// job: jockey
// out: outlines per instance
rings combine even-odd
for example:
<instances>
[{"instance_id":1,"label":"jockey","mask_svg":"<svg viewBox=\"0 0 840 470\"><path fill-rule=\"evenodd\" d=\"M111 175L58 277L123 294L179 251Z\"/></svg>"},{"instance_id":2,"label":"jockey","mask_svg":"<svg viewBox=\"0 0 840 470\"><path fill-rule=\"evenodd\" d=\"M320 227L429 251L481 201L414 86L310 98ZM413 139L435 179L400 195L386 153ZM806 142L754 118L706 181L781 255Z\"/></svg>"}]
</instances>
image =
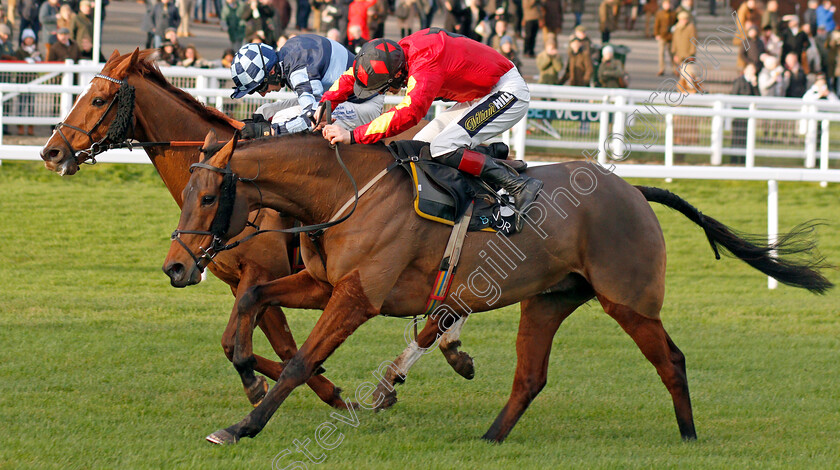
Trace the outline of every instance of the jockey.
<instances>
[{"instance_id":1,"label":"jockey","mask_svg":"<svg viewBox=\"0 0 840 470\"><path fill-rule=\"evenodd\" d=\"M304 34L290 38L278 52L266 44L254 43L246 44L237 52L230 67L231 74L235 87L231 98L241 98L247 94L258 93L262 96L269 92L280 90L285 85L296 92L298 98L261 105L254 114L253 122L247 122L241 133L244 138L289 134L312 130L316 105L324 91L329 88L354 61L354 55L339 43L315 34ZM384 97L361 100L352 97L344 105L336 108L333 115L338 125L351 129L371 121L382 113Z\"/></svg>"},{"instance_id":2,"label":"jockey","mask_svg":"<svg viewBox=\"0 0 840 470\"><path fill-rule=\"evenodd\" d=\"M454 106L439 115L415 136L416 140L430 142L430 154L434 160L459 169L504 189L514 198L517 211L517 231L522 229L521 211L534 201L543 185L541 181L516 173L493 157L506 158L507 150L504 145L479 146L485 141L512 127L526 115L530 96L527 85L511 62L493 49L471 39L436 28L430 28L410 35L397 42L384 39L374 39L363 46L352 69L348 70L323 97L334 105L343 102L352 95L363 98L389 91L396 93L404 84L407 89L404 101L368 124L358 126L351 131L339 126L327 125L323 131L324 137L332 143L372 143L400 133L417 124L426 115L436 98L457 102Z\"/></svg>"}]
</instances>

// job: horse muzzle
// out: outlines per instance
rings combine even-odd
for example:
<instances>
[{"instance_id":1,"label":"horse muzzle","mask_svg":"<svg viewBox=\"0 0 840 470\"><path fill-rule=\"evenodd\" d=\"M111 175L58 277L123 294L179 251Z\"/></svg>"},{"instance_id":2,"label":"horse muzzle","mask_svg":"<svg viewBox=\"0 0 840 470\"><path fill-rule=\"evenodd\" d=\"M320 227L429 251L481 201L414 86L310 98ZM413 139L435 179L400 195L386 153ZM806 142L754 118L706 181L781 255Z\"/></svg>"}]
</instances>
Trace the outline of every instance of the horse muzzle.
<instances>
[{"instance_id":1,"label":"horse muzzle","mask_svg":"<svg viewBox=\"0 0 840 470\"><path fill-rule=\"evenodd\" d=\"M198 266L194 264L189 268L177 261L173 261L164 265L163 268L164 273L170 278L170 282L173 287L182 288L200 283L202 279L201 270Z\"/></svg>"},{"instance_id":2,"label":"horse muzzle","mask_svg":"<svg viewBox=\"0 0 840 470\"><path fill-rule=\"evenodd\" d=\"M75 158L70 154L66 148L60 147L45 147L40 154L45 163L45 167L49 170L58 173L63 176L68 175L73 175L79 170L79 166Z\"/></svg>"}]
</instances>

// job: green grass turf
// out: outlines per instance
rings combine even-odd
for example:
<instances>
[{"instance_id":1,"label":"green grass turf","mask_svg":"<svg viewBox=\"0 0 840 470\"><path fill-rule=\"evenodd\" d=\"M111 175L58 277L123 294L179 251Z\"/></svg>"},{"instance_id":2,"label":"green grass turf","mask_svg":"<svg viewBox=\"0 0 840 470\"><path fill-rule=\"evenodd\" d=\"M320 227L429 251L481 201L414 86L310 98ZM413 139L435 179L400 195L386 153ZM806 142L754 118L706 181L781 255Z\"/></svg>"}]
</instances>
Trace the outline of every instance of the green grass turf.
<instances>
[{"instance_id":1,"label":"green grass turf","mask_svg":"<svg viewBox=\"0 0 840 470\"><path fill-rule=\"evenodd\" d=\"M666 299L662 314L666 329L686 355L699 441L685 444L679 438L670 398L655 372L626 334L592 301L566 320L555 339L548 384L503 445L489 445L479 439L508 398L515 362L514 346L518 316L515 306L473 316L463 333L464 349L475 356L477 377L469 382L453 373L437 351L420 361L399 391L399 403L386 413L358 412L358 428L339 423L307 387L294 392L259 436L232 447L211 447L203 436L239 420L250 410L232 366L225 359L218 341L233 302L226 285L215 279L181 291L171 288L160 268L180 213L150 166L95 166L67 179L47 172L39 164L4 162L0 170L0 251L0 468L270 468L275 455L312 435L321 422L336 422L345 440L326 454L322 468L557 468L562 467L821 468L840 467L840 308L836 290L823 297L783 286L773 292L766 289L766 277L737 260L715 261L701 230L680 215L654 205L666 235L669 259ZM711 216L742 230L762 233L766 226L766 183L757 182L644 181L673 190ZM327 376L348 391L369 380L377 365L402 351L405 320L381 318L364 325L326 364ZM788 228L807 219L822 218L829 223L818 231L822 251L833 263L840 263L838 224L840 186L782 183L780 189L781 227ZM315 311L287 312L299 342L318 319ZM268 343L257 333L256 351L269 355ZM838 271L827 272L832 282L840 282ZM286 457L278 468L293 462Z\"/></svg>"}]
</instances>

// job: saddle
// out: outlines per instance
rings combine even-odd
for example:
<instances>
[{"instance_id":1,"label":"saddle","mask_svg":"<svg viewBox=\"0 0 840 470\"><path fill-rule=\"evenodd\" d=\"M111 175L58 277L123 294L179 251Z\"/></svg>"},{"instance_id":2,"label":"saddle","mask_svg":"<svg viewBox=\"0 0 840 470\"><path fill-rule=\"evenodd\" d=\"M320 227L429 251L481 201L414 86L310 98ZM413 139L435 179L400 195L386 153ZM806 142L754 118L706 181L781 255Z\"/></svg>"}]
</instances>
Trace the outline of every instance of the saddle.
<instances>
[{"instance_id":1,"label":"saddle","mask_svg":"<svg viewBox=\"0 0 840 470\"><path fill-rule=\"evenodd\" d=\"M407 171L412 181L415 195L414 200L414 208L419 217L452 226L460 219L471 202L475 202L468 228L469 231L500 231L506 235L512 234L515 230L514 226L515 215L511 208L512 202L505 192L496 193L478 178L464 173L456 169L432 160L428 151L428 142L410 140L393 142L387 146L398 164ZM513 171L523 172L527 166L525 162L514 160L504 160Z\"/></svg>"}]
</instances>

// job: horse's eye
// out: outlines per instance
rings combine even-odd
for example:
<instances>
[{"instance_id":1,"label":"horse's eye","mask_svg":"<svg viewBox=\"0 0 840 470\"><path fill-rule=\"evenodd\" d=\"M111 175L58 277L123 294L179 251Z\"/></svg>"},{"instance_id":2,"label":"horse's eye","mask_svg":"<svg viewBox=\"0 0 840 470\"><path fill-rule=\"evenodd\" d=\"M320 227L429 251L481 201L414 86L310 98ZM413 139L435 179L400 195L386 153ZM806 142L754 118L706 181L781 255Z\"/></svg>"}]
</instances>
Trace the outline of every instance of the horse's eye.
<instances>
[{"instance_id":1,"label":"horse's eye","mask_svg":"<svg viewBox=\"0 0 840 470\"><path fill-rule=\"evenodd\" d=\"M104 105L105 105L105 100L101 98L98 97L93 99L92 104L93 106L100 107Z\"/></svg>"},{"instance_id":2,"label":"horse's eye","mask_svg":"<svg viewBox=\"0 0 840 470\"><path fill-rule=\"evenodd\" d=\"M208 206L213 204L216 200L216 196L212 195L207 195L202 198L201 204L204 206Z\"/></svg>"}]
</instances>

